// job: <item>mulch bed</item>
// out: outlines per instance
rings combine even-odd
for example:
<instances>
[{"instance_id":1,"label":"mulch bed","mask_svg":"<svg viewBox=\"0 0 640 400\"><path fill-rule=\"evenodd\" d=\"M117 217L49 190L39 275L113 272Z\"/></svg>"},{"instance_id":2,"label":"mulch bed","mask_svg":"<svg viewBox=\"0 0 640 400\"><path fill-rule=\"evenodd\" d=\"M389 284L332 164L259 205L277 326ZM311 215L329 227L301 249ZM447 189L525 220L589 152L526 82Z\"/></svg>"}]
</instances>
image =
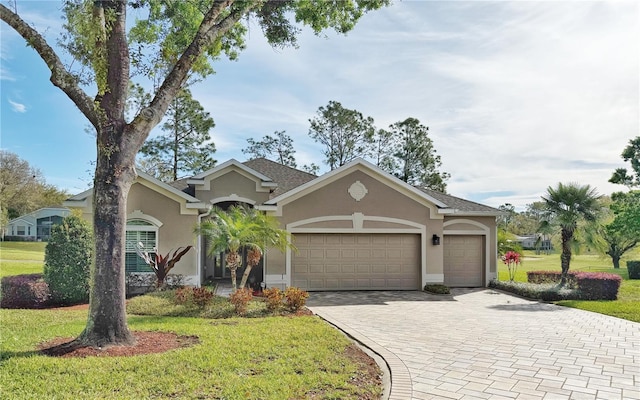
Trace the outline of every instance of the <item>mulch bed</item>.
<instances>
[{"instance_id":1,"label":"mulch bed","mask_svg":"<svg viewBox=\"0 0 640 400\"><path fill-rule=\"evenodd\" d=\"M102 357L127 356L132 356L166 352L173 349L189 347L199 343L198 336L186 336L180 335L170 332L153 332L133 331L132 333L135 338L135 344L130 346L119 345L109 346L104 348L86 347L73 342L74 338L56 338L50 341L42 343L37 347L42 354L55 357L91 357L95 356Z\"/></svg>"}]
</instances>

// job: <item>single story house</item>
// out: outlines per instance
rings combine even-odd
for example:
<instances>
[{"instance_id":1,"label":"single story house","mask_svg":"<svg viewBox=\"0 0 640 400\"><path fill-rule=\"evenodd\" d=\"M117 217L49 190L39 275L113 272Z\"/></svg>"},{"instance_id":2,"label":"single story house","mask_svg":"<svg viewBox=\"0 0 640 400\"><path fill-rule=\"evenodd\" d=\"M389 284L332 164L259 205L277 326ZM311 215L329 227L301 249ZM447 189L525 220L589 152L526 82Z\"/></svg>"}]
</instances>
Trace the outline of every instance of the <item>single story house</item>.
<instances>
[{"instance_id":1,"label":"single story house","mask_svg":"<svg viewBox=\"0 0 640 400\"><path fill-rule=\"evenodd\" d=\"M70 215L70 210L66 208L42 208L14 219L10 220L5 228L4 234L6 239L22 241L47 241L51 235L51 226L61 223L62 219Z\"/></svg>"},{"instance_id":2,"label":"single story house","mask_svg":"<svg viewBox=\"0 0 640 400\"><path fill-rule=\"evenodd\" d=\"M146 267L132 248L135 243L142 242L147 249L157 246L163 255L176 247L193 244L196 248L181 259L172 272L184 275L186 283L198 286L206 279L228 277L223 255L209 255L204 239L194 236L194 227L209 215L212 205L225 209L234 204L246 205L276 216L285 230L290 231L296 250L266 252L261 266L252 271L250 281L254 286L281 287L294 286L313 291L340 290L417 290L429 283L442 283L451 287L483 287L496 276L497 235L496 217L502 213L494 208L427 189L418 189L390 175L369 162L357 159L320 177L262 158L242 162L231 159L206 172L167 185L141 172L131 188L128 199L126 269L130 272L144 272ZM68 199L66 206L80 209L89 221L92 214L92 189Z\"/></svg>"}]
</instances>

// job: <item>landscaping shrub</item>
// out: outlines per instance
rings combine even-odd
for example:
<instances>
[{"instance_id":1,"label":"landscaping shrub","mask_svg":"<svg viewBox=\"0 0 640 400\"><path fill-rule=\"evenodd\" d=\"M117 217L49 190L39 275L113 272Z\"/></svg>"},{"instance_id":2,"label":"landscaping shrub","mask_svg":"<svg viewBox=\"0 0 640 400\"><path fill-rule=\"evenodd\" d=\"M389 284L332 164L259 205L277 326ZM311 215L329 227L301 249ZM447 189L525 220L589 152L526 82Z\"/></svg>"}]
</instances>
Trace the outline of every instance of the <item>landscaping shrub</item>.
<instances>
[{"instance_id":1,"label":"landscaping shrub","mask_svg":"<svg viewBox=\"0 0 640 400\"><path fill-rule=\"evenodd\" d=\"M579 292L575 289L565 287L561 287L556 283L540 283L536 284L532 283L505 281L492 280L489 285L489 287L506 291L523 297L547 301L572 300L579 299Z\"/></svg>"},{"instance_id":2,"label":"landscaping shrub","mask_svg":"<svg viewBox=\"0 0 640 400\"><path fill-rule=\"evenodd\" d=\"M50 299L50 291L48 285L42 278L42 274L30 274L26 275L6 276L0 282L0 292L2 296L0 300L0 307L5 308L41 308L49 305Z\"/></svg>"},{"instance_id":3,"label":"landscaping shrub","mask_svg":"<svg viewBox=\"0 0 640 400\"><path fill-rule=\"evenodd\" d=\"M266 305L267 310L271 312L276 312L283 306L284 294L279 288L275 287L271 288L263 289L263 294L265 299Z\"/></svg>"},{"instance_id":4,"label":"landscaping shrub","mask_svg":"<svg viewBox=\"0 0 640 400\"><path fill-rule=\"evenodd\" d=\"M93 249L93 240L92 231L88 223L79 217L73 215L63 219L61 223L52 227L50 237L45 249L45 260L43 277L51 292L52 302L59 304L72 304L89 301L89 278Z\"/></svg>"},{"instance_id":5,"label":"landscaping shrub","mask_svg":"<svg viewBox=\"0 0 640 400\"><path fill-rule=\"evenodd\" d=\"M309 293L299 288L295 287L288 287L284 293L286 306L289 311L294 312L298 311L306 304L306 300L309 296Z\"/></svg>"},{"instance_id":6,"label":"landscaping shrub","mask_svg":"<svg viewBox=\"0 0 640 400\"><path fill-rule=\"evenodd\" d=\"M171 290L180 288L184 286L184 276L180 274L170 274L166 276L164 285L159 288L157 286L157 278L155 274L149 273L127 273L125 278L126 286L126 290L127 298L136 295L144 294L155 291L157 289L165 290L163 289Z\"/></svg>"},{"instance_id":7,"label":"landscaping shrub","mask_svg":"<svg viewBox=\"0 0 640 400\"><path fill-rule=\"evenodd\" d=\"M574 274L576 281L578 291L581 299L586 300L616 300L619 288L622 280L619 275L607 273L583 272L579 272Z\"/></svg>"},{"instance_id":8,"label":"landscaping shrub","mask_svg":"<svg viewBox=\"0 0 640 400\"><path fill-rule=\"evenodd\" d=\"M424 286L424 291L434 294L450 294L450 290L447 286L439 284L428 284Z\"/></svg>"},{"instance_id":9,"label":"landscaping shrub","mask_svg":"<svg viewBox=\"0 0 640 400\"><path fill-rule=\"evenodd\" d=\"M638 260L631 260L626 262L628 273L629 279L640 279L640 261Z\"/></svg>"},{"instance_id":10,"label":"landscaping shrub","mask_svg":"<svg viewBox=\"0 0 640 400\"><path fill-rule=\"evenodd\" d=\"M192 287L183 287L176 290L175 295L176 302L180 304L190 305L194 305L200 308L204 308L212 303L214 295L213 291L205 287L196 288Z\"/></svg>"},{"instance_id":11,"label":"landscaping shrub","mask_svg":"<svg viewBox=\"0 0 640 400\"><path fill-rule=\"evenodd\" d=\"M532 284L555 283L559 283L561 280L562 271L527 271L527 281ZM567 287L574 287L576 282L575 277L575 273L571 271L567 273Z\"/></svg>"},{"instance_id":12,"label":"landscaping shrub","mask_svg":"<svg viewBox=\"0 0 640 400\"><path fill-rule=\"evenodd\" d=\"M232 293L229 298L234 307L236 314L241 316L246 314L248 304L253 298L252 290L246 288L243 289L239 289Z\"/></svg>"}]
</instances>

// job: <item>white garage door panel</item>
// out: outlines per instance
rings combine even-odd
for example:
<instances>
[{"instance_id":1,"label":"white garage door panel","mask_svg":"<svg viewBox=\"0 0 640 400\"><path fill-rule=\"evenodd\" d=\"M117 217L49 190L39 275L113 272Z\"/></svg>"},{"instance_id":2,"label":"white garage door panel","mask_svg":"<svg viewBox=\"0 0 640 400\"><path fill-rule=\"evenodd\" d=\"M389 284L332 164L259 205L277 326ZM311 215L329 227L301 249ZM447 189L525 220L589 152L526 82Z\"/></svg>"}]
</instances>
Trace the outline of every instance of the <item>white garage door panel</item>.
<instances>
[{"instance_id":1,"label":"white garage door panel","mask_svg":"<svg viewBox=\"0 0 640 400\"><path fill-rule=\"evenodd\" d=\"M295 242L298 252L292 255L292 285L308 290L415 290L420 288L420 235L406 234L295 234Z\"/></svg>"},{"instance_id":2,"label":"white garage door panel","mask_svg":"<svg viewBox=\"0 0 640 400\"><path fill-rule=\"evenodd\" d=\"M444 237L443 245L444 259L444 284L451 287L479 287L483 286L483 252L482 250L483 236L448 235Z\"/></svg>"}]
</instances>

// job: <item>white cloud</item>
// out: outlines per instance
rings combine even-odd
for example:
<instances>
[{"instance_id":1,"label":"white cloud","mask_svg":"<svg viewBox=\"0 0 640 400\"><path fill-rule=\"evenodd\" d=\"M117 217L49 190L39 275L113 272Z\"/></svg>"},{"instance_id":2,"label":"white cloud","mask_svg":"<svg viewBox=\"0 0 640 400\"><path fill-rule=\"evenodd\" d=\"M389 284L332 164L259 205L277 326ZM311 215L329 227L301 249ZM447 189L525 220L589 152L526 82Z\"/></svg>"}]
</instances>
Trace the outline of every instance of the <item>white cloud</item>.
<instances>
[{"instance_id":1,"label":"white cloud","mask_svg":"<svg viewBox=\"0 0 640 400\"><path fill-rule=\"evenodd\" d=\"M10 99L8 99L8 103L9 102L11 106L13 111L16 112L20 113L24 113L27 111L27 107L23 104L16 102L15 102Z\"/></svg>"}]
</instances>

